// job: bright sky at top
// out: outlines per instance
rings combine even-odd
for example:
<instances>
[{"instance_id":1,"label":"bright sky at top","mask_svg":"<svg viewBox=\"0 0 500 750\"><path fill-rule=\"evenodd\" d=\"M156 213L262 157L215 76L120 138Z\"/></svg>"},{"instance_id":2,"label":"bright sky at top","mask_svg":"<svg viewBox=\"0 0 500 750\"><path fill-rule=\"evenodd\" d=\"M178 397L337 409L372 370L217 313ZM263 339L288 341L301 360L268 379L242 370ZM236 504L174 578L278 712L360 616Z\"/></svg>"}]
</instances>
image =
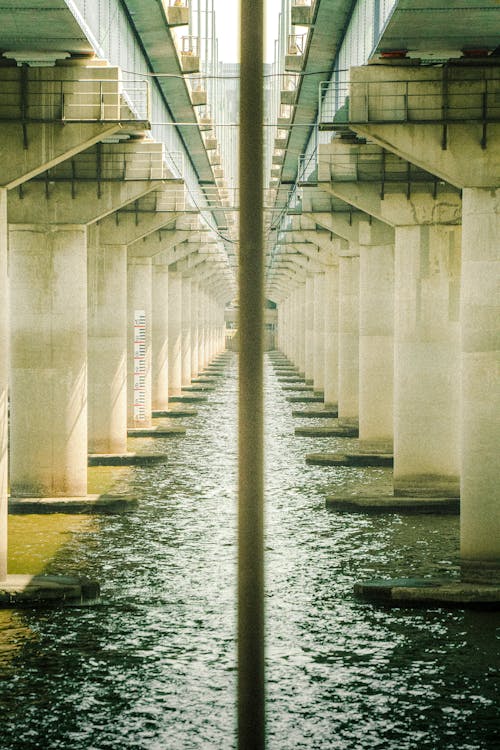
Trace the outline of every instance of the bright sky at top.
<instances>
[{"instance_id":1,"label":"bright sky at top","mask_svg":"<svg viewBox=\"0 0 500 750\"><path fill-rule=\"evenodd\" d=\"M239 53L239 0L214 0L214 6L216 18L216 34L218 39L219 61L227 63L238 62ZM272 62L274 57L274 41L278 36L278 20L281 7L281 0L265 0L266 12L266 38L264 54L265 62ZM249 3L253 0L245 0Z\"/></svg>"}]
</instances>

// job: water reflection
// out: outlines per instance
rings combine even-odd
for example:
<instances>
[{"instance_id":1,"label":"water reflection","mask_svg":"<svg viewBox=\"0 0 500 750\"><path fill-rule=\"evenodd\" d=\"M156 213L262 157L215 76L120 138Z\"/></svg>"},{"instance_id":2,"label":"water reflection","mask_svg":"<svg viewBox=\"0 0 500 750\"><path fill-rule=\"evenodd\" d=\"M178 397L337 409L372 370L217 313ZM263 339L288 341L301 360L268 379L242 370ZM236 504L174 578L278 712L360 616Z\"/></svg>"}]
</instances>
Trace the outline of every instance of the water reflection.
<instances>
[{"instance_id":1,"label":"water reflection","mask_svg":"<svg viewBox=\"0 0 500 750\"><path fill-rule=\"evenodd\" d=\"M30 612L14 616L12 637L20 623L31 635L11 662L15 668L0 684L0 705L4 719L0 741L1 750L91 750L183 750L234 747L235 633L235 596L236 370L234 361L225 380L189 421L187 437L143 443L149 448L167 453L167 464L106 475L106 483L115 475L122 490L139 493L141 504L129 514L99 518L80 540L72 535L51 563L51 571L78 572L101 580L104 603L95 609ZM481 749L498 747L498 642L493 638L500 618L491 614L377 608L352 597L353 581L375 575L457 573L458 525L454 517L368 516L325 511L324 496L335 488L352 490L357 481L381 492L391 481L386 469L345 469L305 466L304 453L313 450L332 450L343 444L336 438L295 438L291 408L269 368L266 375L267 421L267 577L268 734L270 750L321 749ZM98 469L92 480L99 485Z\"/></svg>"}]
</instances>

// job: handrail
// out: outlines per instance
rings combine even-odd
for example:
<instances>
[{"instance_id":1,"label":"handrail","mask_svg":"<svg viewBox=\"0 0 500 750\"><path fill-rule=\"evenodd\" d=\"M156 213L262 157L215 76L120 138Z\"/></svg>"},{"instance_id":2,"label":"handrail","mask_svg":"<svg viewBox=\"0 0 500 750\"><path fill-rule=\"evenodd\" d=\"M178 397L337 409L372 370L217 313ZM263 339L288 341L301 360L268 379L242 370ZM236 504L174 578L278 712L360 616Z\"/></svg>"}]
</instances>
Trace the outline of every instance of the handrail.
<instances>
[{"instance_id":1,"label":"handrail","mask_svg":"<svg viewBox=\"0 0 500 750\"><path fill-rule=\"evenodd\" d=\"M12 74L6 74L2 72L0 76L0 90L3 94L0 106L0 121L9 122L67 122L130 122L150 120L150 98L149 81L142 79L80 78L62 78L48 80L13 78ZM13 90L13 83L19 85L19 90Z\"/></svg>"},{"instance_id":2,"label":"handrail","mask_svg":"<svg viewBox=\"0 0 500 750\"><path fill-rule=\"evenodd\" d=\"M369 81L345 83L321 82L319 92L319 127L367 123L393 123L410 122L417 123L500 122L500 77L472 76L468 70L468 77L454 79L448 76L445 89L442 79L425 77L400 80Z\"/></svg>"},{"instance_id":3,"label":"handrail","mask_svg":"<svg viewBox=\"0 0 500 750\"><path fill-rule=\"evenodd\" d=\"M308 34L288 34L287 54L291 56L300 56L304 54L305 44L305 40Z\"/></svg>"}]
</instances>

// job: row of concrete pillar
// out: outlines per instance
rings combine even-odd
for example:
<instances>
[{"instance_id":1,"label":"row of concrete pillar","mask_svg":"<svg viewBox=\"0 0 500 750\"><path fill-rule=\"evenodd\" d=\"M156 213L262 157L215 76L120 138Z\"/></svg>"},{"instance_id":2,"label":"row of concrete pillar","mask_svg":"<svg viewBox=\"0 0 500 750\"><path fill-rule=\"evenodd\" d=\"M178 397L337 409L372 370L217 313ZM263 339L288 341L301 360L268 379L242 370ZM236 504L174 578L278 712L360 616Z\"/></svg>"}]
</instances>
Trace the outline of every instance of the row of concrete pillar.
<instances>
[{"instance_id":1,"label":"row of concrete pillar","mask_svg":"<svg viewBox=\"0 0 500 750\"><path fill-rule=\"evenodd\" d=\"M2 300L0 334L2 353L0 368L0 478L3 512L0 576L6 576L6 519L8 483L12 497L79 497L87 495L88 453L126 453L127 427L150 426L152 411L167 409L169 396L178 395L225 345L224 304L201 273L178 270L178 265L162 263L151 257L129 257L127 245L100 244L98 225L10 225L10 231L1 232ZM6 191L2 192L0 205L6 230Z\"/></svg>"},{"instance_id":2,"label":"row of concrete pillar","mask_svg":"<svg viewBox=\"0 0 500 750\"><path fill-rule=\"evenodd\" d=\"M478 561L487 567L500 567L500 511L497 482L497 354L492 346L496 299L492 288L498 231L499 190L468 189L463 191L463 223L425 223L391 227L365 215L359 220L357 239L346 240L331 235L332 252L328 264L311 264L313 271L296 268L289 274L279 307L279 347L318 391L323 391L326 404L338 404L339 419L359 420L359 435L362 446L394 451L394 493L402 495L461 496L461 551L463 560Z\"/></svg>"}]
</instances>

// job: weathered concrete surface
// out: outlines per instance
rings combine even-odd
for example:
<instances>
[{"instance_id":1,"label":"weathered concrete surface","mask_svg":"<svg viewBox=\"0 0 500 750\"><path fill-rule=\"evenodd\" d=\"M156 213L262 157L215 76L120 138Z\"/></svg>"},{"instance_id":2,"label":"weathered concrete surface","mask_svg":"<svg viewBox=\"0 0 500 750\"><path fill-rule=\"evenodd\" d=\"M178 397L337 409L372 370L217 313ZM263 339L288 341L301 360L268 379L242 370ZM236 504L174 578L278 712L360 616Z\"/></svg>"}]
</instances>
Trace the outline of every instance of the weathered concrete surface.
<instances>
[{"instance_id":1,"label":"weathered concrete surface","mask_svg":"<svg viewBox=\"0 0 500 750\"><path fill-rule=\"evenodd\" d=\"M200 403L208 401L208 396L197 395L193 394L194 395L181 395L171 396L169 399L170 402L175 403Z\"/></svg>"},{"instance_id":2,"label":"weathered concrete surface","mask_svg":"<svg viewBox=\"0 0 500 750\"><path fill-rule=\"evenodd\" d=\"M136 497L123 494L110 495L106 494L95 494L84 497L28 498L19 498L13 497L9 498L9 513L18 515L25 514L40 514L61 513L74 514L117 513L131 509L137 505L138 501Z\"/></svg>"},{"instance_id":3,"label":"weathered concrete surface","mask_svg":"<svg viewBox=\"0 0 500 750\"><path fill-rule=\"evenodd\" d=\"M83 578L78 578L67 576L31 575L9 575L6 580L0 583L0 607L14 608L21 607L42 607L62 604L76 606L97 603L100 595L99 583Z\"/></svg>"},{"instance_id":4,"label":"weathered concrete surface","mask_svg":"<svg viewBox=\"0 0 500 750\"><path fill-rule=\"evenodd\" d=\"M309 395L304 395L302 396L289 396L285 399L291 403L323 403L323 396Z\"/></svg>"},{"instance_id":5,"label":"weathered concrete surface","mask_svg":"<svg viewBox=\"0 0 500 750\"><path fill-rule=\"evenodd\" d=\"M304 384L308 383L302 378L297 375L291 375L289 376L278 377L277 379L279 383L287 383L294 384L292 383L300 384L298 383Z\"/></svg>"},{"instance_id":6,"label":"weathered concrete surface","mask_svg":"<svg viewBox=\"0 0 500 750\"><path fill-rule=\"evenodd\" d=\"M294 434L297 436L306 437L335 437L358 438L358 426L336 424L335 425L319 426L303 426L295 428Z\"/></svg>"},{"instance_id":7,"label":"weathered concrete surface","mask_svg":"<svg viewBox=\"0 0 500 750\"><path fill-rule=\"evenodd\" d=\"M385 467L393 467L393 456L390 454L381 454L369 453L363 454L359 453L353 454L329 453L306 454L306 463L314 465L331 466L349 466L353 467L362 466Z\"/></svg>"},{"instance_id":8,"label":"weathered concrete surface","mask_svg":"<svg viewBox=\"0 0 500 750\"><path fill-rule=\"evenodd\" d=\"M355 584L354 593L367 599L387 606L430 607L436 606L496 610L500 610L500 585L494 585L466 583L458 581L407 578L403 579L375 580Z\"/></svg>"},{"instance_id":9,"label":"weathered concrete surface","mask_svg":"<svg viewBox=\"0 0 500 750\"><path fill-rule=\"evenodd\" d=\"M392 495L370 496L343 496L331 495L326 497L326 508L350 512L381 512L444 515L460 515L460 502L459 498L437 497L400 497Z\"/></svg>"},{"instance_id":10,"label":"weathered concrete surface","mask_svg":"<svg viewBox=\"0 0 500 750\"><path fill-rule=\"evenodd\" d=\"M161 462L166 460L166 456L161 454L127 452L125 453L97 454L89 454L88 461L88 466L143 466ZM136 428L142 433L147 432L149 436L149 428ZM146 436L141 433L141 437Z\"/></svg>"},{"instance_id":11,"label":"weathered concrete surface","mask_svg":"<svg viewBox=\"0 0 500 750\"><path fill-rule=\"evenodd\" d=\"M127 433L129 438L148 437L162 438L169 437L184 436L186 433L186 429L184 426L172 427L161 425L154 425L150 428L130 428Z\"/></svg>"},{"instance_id":12,"label":"weathered concrete surface","mask_svg":"<svg viewBox=\"0 0 500 750\"><path fill-rule=\"evenodd\" d=\"M292 410L292 417L307 418L315 418L336 419L338 416L338 410L329 408L316 408L312 407L307 409L299 410Z\"/></svg>"},{"instance_id":13,"label":"weathered concrete surface","mask_svg":"<svg viewBox=\"0 0 500 750\"><path fill-rule=\"evenodd\" d=\"M194 409L185 409L180 408L176 409L172 409L156 411L152 411L152 418L177 418L197 416L198 415L198 411Z\"/></svg>"},{"instance_id":14,"label":"weathered concrete surface","mask_svg":"<svg viewBox=\"0 0 500 750\"><path fill-rule=\"evenodd\" d=\"M212 377L200 376L198 377L192 378L191 382L193 383L191 384L204 384L208 385L217 383L217 381L216 377Z\"/></svg>"},{"instance_id":15,"label":"weathered concrete surface","mask_svg":"<svg viewBox=\"0 0 500 750\"><path fill-rule=\"evenodd\" d=\"M307 392L312 392L314 391L314 387L310 385L286 385L282 387L283 392L284 391L293 392L298 392L302 391Z\"/></svg>"},{"instance_id":16,"label":"weathered concrete surface","mask_svg":"<svg viewBox=\"0 0 500 750\"><path fill-rule=\"evenodd\" d=\"M183 386L182 389L183 392L211 392L216 390L215 386L209 385L204 385L202 384L198 385L194 384L196 385L191 385Z\"/></svg>"}]
</instances>

